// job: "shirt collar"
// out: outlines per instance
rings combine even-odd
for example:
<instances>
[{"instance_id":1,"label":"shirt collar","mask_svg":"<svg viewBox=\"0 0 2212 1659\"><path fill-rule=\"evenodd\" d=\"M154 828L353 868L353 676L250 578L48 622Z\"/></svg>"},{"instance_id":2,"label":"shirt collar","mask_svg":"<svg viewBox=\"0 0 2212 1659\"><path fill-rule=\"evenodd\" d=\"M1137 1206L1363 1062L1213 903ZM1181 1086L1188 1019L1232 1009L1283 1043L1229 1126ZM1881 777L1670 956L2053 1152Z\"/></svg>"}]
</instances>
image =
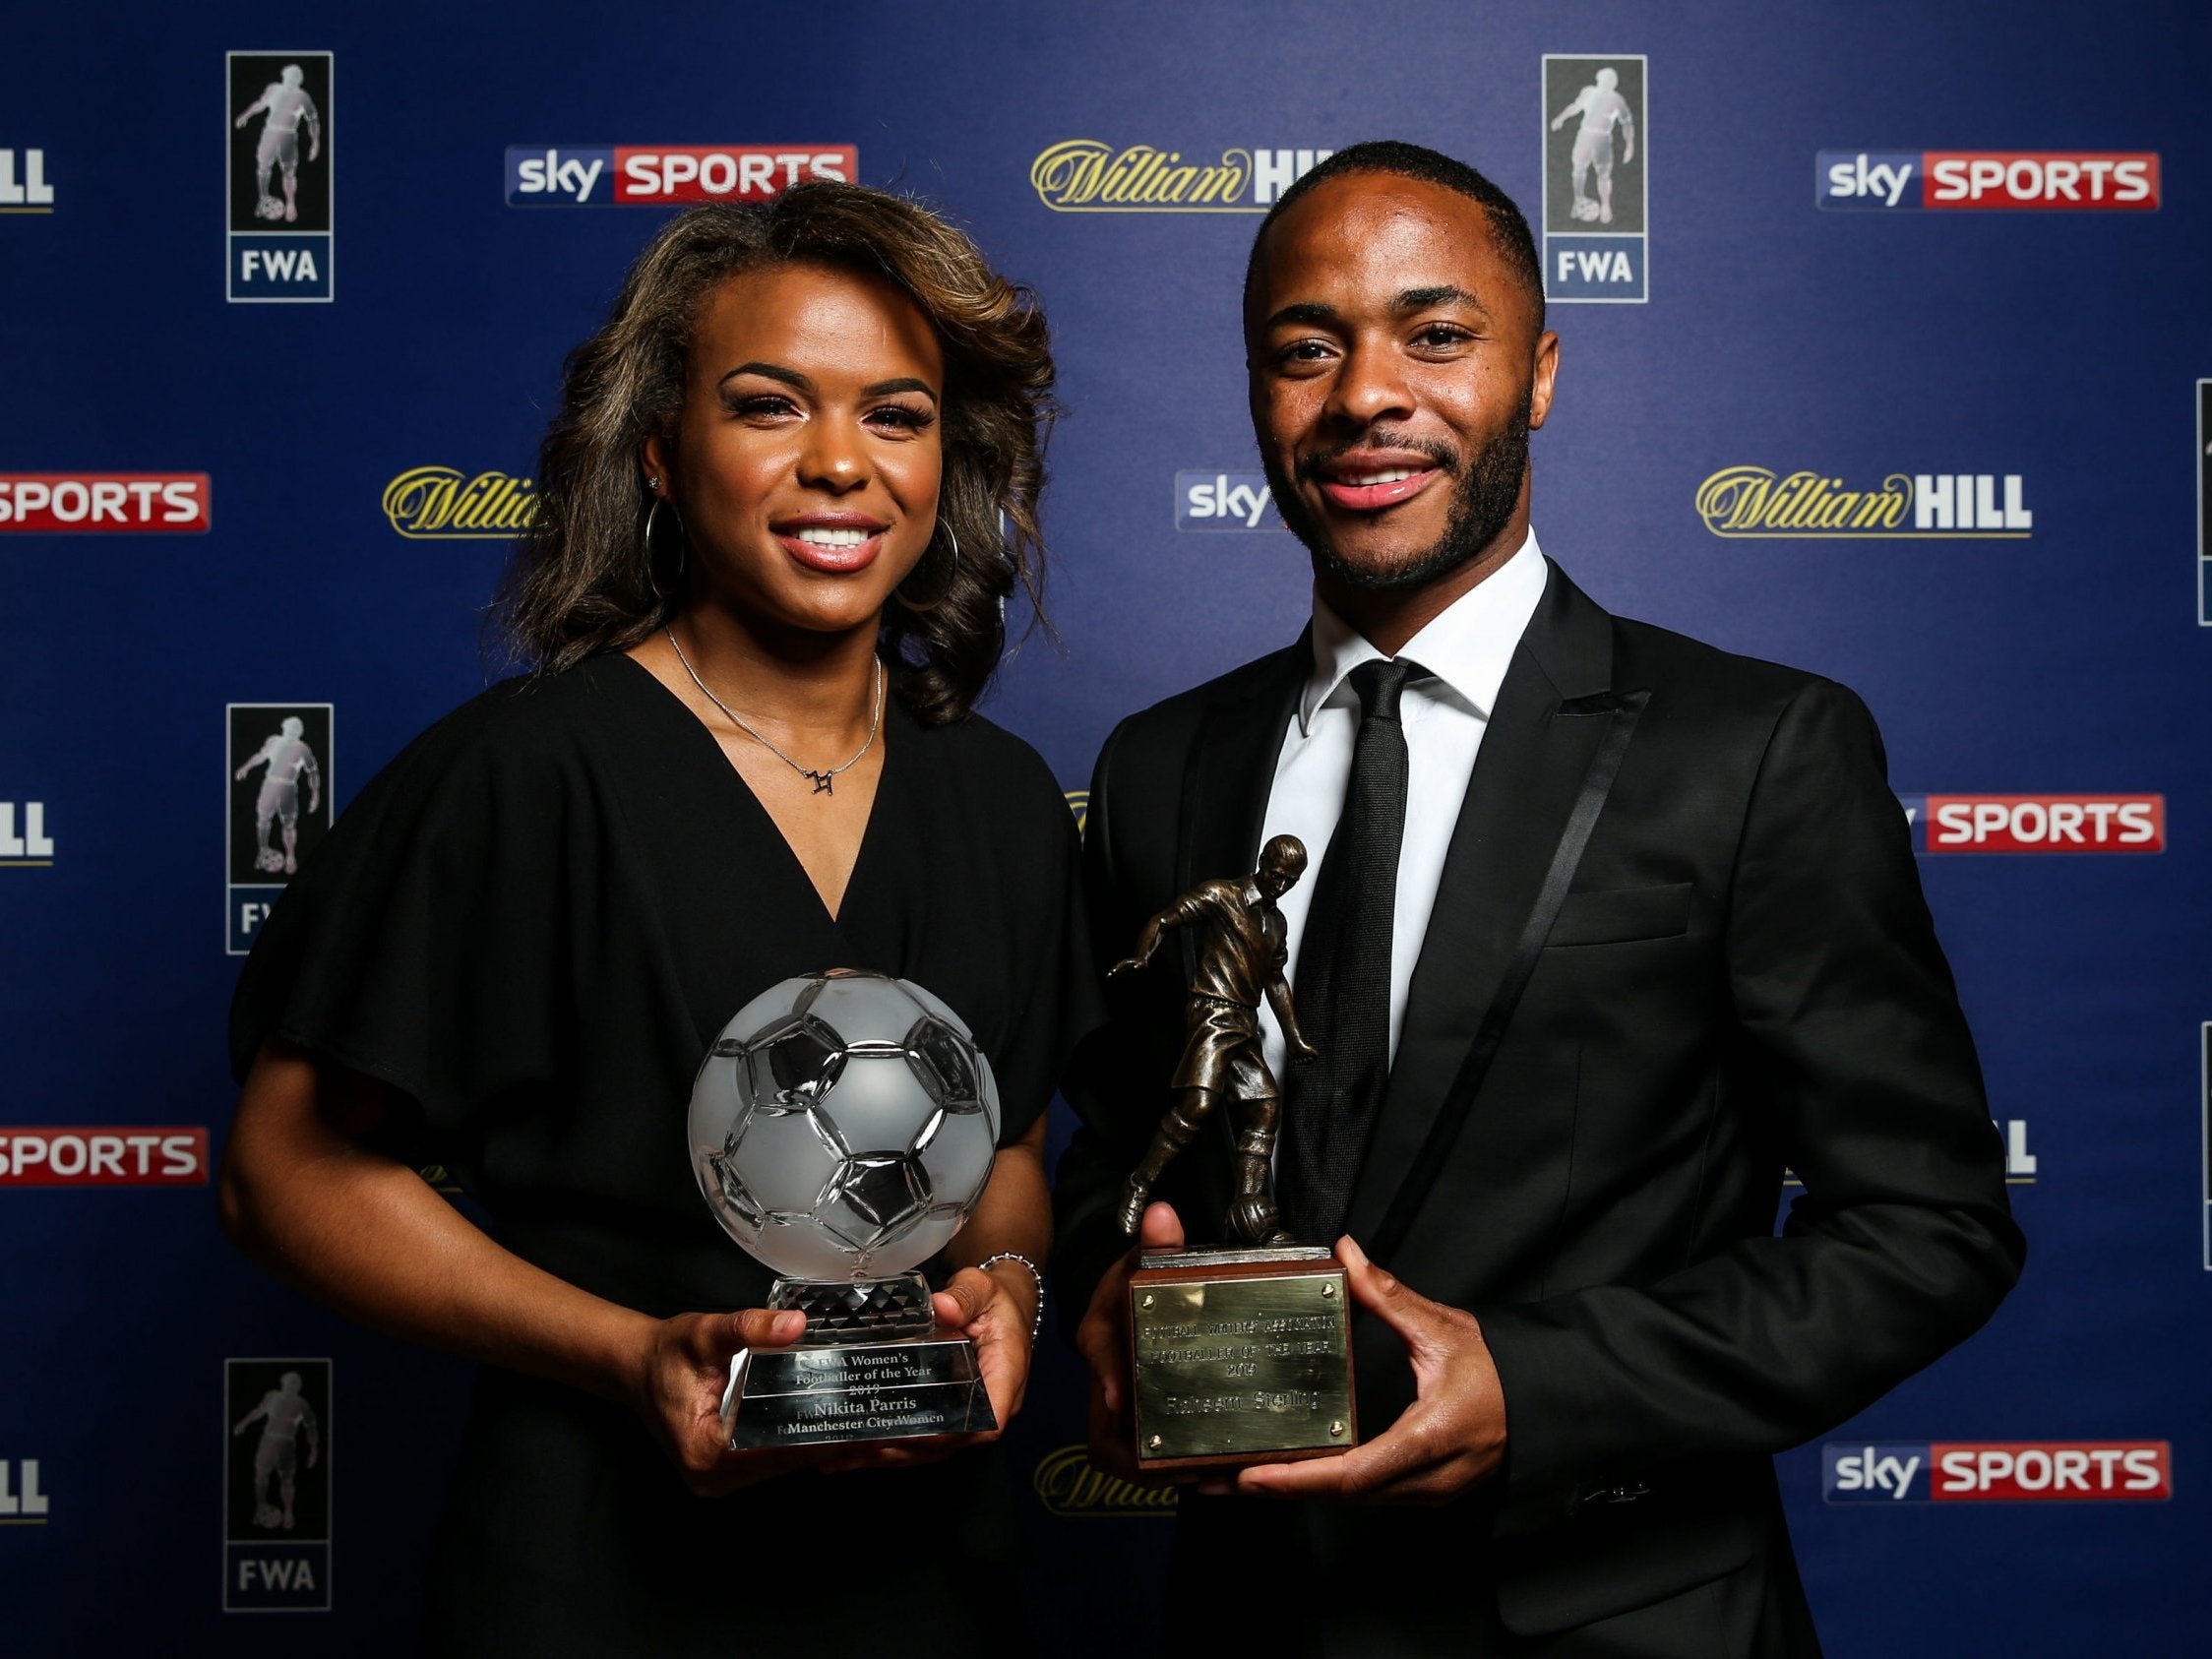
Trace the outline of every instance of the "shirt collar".
<instances>
[{"instance_id":1,"label":"shirt collar","mask_svg":"<svg viewBox=\"0 0 2212 1659\"><path fill-rule=\"evenodd\" d=\"M1442 690L1486 720L1494 707L1512 653L1542 598L1547 579L1546 563L1532 527L1520 547L1497 570L1445 609L1407 643L1399 654L1416 662L1433 680L1412 682L1433 698ZM1312 636L1314 668L1298 707L1301 731L1309 736L1315 715L1332 700L1354 696L1344 682L1354 668L1382 654L1317 595L1314 601Z\"/></svg>"}]
</instances>

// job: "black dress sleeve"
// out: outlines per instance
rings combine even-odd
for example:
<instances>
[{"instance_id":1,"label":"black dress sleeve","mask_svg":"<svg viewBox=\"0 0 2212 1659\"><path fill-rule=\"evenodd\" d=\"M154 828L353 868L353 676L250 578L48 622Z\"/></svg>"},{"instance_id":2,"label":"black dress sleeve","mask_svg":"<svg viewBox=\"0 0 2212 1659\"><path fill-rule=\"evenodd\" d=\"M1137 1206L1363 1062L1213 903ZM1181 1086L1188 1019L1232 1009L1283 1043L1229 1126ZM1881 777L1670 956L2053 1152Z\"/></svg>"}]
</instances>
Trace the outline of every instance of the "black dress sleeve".
<instances>
[{"instance_id":1,"label":"black dress sleeve","mask_svg":"<svg viewBox=\"0 0 2212 1659\"><path fill-rule=\"evenodd\" d=\"M465 1178L500 1101L542 1100L562 1071L564 871L589 828L571 810L558 749L528 716L525 692L514 684L487 694L424 733L360 793L275 907L244 970L230 1013L229 1059L241 1082L263 1045L274 1039L386 1083L411 1103L416 1120L397 1154L447 1163Z\"/></svg>"}]
</instances>

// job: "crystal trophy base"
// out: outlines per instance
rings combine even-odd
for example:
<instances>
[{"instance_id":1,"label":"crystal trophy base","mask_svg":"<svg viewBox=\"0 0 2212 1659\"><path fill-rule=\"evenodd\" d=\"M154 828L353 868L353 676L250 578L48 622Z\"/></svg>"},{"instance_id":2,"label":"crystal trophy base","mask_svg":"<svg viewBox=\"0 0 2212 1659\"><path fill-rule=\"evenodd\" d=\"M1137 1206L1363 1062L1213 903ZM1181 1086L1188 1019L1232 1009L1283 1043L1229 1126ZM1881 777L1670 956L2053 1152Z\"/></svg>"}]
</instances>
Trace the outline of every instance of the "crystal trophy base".
<instances>
[{"instance_id":1,"label":"crystal trophy base","mask_svg":"<svg viewBox=\"0 0 2212 1659\"><path fill-rule=\"evenodd\" d=\"M1325 1246L1145 1253L1130 1283L1136 1451L1142 1468L1227 1467L1332 1455L1357 1444L1348 1300L1343 1266Z\"/></svg>"},{"instance_id":2,"label":"crystal trophy base","mask_svg":"<svg viewBox=\"0 0 2212 1659\"><path fill-rule=\"evenodd\" d=\"M744 1351L734 1358L721 1413L732 1450L884 1440L991 1431L999 1426L983 1383L972 1341L937 1327L926 1281L911 1272L891 1280L824 1283L778 1279L768 1306L806 1312L808 1331L794 1347Z\"/></svg>"},{"instance_id":3,"label":"crystal trophy base","mask_svg":"<svg viewBox=\"0 0 2212 1659\"><path fill-rule=\"evenodd\" d=\"M930 1333L936 1324L928 1283L919 1272L908 1272L885 1280L816 1281L778 1277L773 1283L766 1306L772 1311L801 1311L809 1320L801 1345L879 1340Z\"/></svg>"}]
</instances>

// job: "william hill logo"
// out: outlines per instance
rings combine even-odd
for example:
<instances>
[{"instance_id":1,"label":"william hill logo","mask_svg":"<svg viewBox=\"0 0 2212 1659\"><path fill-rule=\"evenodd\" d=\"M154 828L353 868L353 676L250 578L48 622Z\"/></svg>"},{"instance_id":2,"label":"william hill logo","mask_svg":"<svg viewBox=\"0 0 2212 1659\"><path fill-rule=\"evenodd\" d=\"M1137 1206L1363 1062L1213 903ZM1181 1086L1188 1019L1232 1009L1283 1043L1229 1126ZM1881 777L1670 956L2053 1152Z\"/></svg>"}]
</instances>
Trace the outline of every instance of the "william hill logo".
<instances>
[{"instance_id":1,"label":"william hill logo","mask_svg":"<svg viewBox=\"0 0 2212 1659\"><path fill-rule=\"evenodd\" d=\"M1045 205L1057 212L1123 213L1155 212L1215 213L1263 213L1303 173L1334 153L1326 149L1227 148L1216 160L1187 159L1182 152L1138 144L1118 150L1102 141L1072 138L1049 147L1031 163L1030 182Z\"/></svg>"},{"instance_id":2,"label":"william hill logo","mask_svg":"<svg viewBox=\"0 0 2212 1659\"><path fill-rule=\"evenodd\" d=\"M431 465L412 468L393 478L384 491L381 509L400 535L418 539L512 538L535 522L537 500L531 479L492 470L469 476L450 466Z\"/></svg>"},{"instance_id":3,"label":"william hill logo","mask_svg":"<svg viewBox=\"0 0 2212 1659\"><path fill-rule=\"evenodd\" d=\"M1140 1486L1099 1470L1090 1462L1085 1445L1072 1444L1052 1452L1039 1462L1033 1476L1033 1488L1049 1512L1063 1517L1157 1517L1174 1515L1177 1500L1177 1488Z\"/></svg>"},{"instance_id":4,"label":"william hill logo","mask_svg":"<svg viewBox=\"0 0 2212 1659\"><path fill-rule=\"evenodd\" d=\"M1723 537L1801 538L2028 539L2033 529L2033 512L2024 504L2022 475L1889 473L1876 489L1847 489L1842 479L1801 469L1782 476L1767 468L1748 465L1725 468L1708 476L1695 492L1694 509L1711 533Z\"/></svg>"}]
</instances>

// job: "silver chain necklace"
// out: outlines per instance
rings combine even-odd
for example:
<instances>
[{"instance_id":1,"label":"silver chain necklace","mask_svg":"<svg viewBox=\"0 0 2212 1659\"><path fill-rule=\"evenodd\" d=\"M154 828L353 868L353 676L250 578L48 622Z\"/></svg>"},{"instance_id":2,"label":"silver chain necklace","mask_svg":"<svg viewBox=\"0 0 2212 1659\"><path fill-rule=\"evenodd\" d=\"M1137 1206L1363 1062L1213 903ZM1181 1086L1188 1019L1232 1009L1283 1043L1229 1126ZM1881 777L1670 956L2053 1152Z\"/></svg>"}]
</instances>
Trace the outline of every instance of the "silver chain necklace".
<instances>
[{"instance_id":1,"label":"silver chain necklace","mask_svg":"<svg viewBox=\"0 0 2212 1659\"><path fill-rule=\"evenodd\" d=\"M874 707L870 732L860 749L841 765L826 769L808 768L794 760L732 709L708 688L685 655L670 627L663 630L685 671L700 692L742 730L794 769L813 781L815 793L833 793L834 778L855 765L870 751L879 732L884 706L885 674L881 658L874 658Z\"/></svg>"}]
</instances>

